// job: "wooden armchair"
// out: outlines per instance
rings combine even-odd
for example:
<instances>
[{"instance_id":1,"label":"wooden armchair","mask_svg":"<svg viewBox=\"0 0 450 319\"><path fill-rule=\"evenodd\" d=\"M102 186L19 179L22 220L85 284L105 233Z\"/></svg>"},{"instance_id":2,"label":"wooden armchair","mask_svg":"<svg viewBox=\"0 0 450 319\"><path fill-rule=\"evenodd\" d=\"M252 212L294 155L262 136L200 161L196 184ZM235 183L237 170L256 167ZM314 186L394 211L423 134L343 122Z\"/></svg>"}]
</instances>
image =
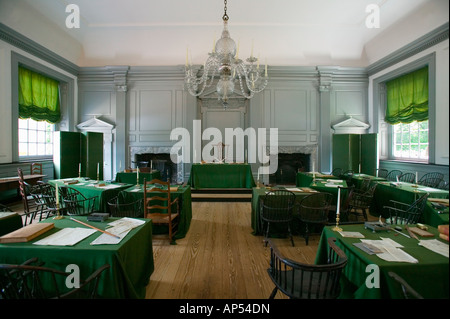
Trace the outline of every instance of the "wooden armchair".
<instances>
[{"instance_id":1,"label":"wooden armchair","mask_svg":"<svg viewBox=\"0 0 450 319\"><path fill-rule=\"evenodd\" d=\"M172 199L170 187L170 182L162 181L158 179L154 179L148 182L144 178L144 218L148 218L151 219L154 225L164 225L168 226L169 240L171 244L175 244L174 237L176 233L176 226L178 225L180 216L179 208L180 206L178 198ZM173 212L173 208L175 208L175 212Z\"/></svg>"},{"instance_id":2,"label":"wooden armchair","mask_svg":"<svg viewBox=\"0 0 450 319\"><path fill-rule=\"evenodd\" d=\"M64 286L65 280L72 273L67 273L53 268L43 267L43 263L39 262L37 258L33 258L19 265L11 264L0 264L0 299L62 299L77 298L93 299L97 297L97 290L101 274L106 270L110 268L110 265L106 264L96 270L84 280L80 280L80 286L69 290Z\"/></svg>"},{"instance_id":3,"label":"wooden armchair","mask_svg":"<svg viewBox=\"0 0 450 319\"><path fill-rule=\"evenodd\" d=\"M337 299L340 293L340 279L342 271L347 263L347 257L343 251L335 244L336 238L329 238L328 243L329 247L327 264L315 265L317 264L305 264L287 258L282 255L273 242L269 238L269 245L271 249L270 256L270 266L268 273L275 286L271 294L270 299L274 298L278 290L292 299Z\"/></svg>"}]
</instances>

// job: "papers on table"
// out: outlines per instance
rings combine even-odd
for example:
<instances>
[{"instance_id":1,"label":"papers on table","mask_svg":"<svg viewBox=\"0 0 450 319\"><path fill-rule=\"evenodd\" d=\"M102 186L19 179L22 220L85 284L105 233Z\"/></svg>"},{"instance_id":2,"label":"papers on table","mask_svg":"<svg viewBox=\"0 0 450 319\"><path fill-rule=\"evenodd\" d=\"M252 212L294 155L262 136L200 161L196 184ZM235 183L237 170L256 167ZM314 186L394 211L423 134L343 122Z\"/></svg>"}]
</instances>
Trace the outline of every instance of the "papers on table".
<instances>
[{"instance_id":1,"label":"papers on table","mask_svg":"<svg viewBox=\"0 0 450 319\"><path fill-rule=\"evenodd\" d=\"M118 244L132 229L142 225L146 221L125 217L108 224L111 227L107 229L108 232L120 237L117 238L107 234L103 234L101 235L91 243L91 245L110 244Z\"/></svg>"},{"instance_id":2,"label":"papers on table","mask_svg":"<svg viewBox=\"0 0 450 319\"><path fill-rule=\"evenodd\" d=\"M418 260L402 250L403 246L399 244L393 240L389 238L381 238L381 240L370 240L362 239L361 241L368 249L373 251L373 252L377 251L377 256L385 261L398 262L418 263Z\"/></svg>"},{"instance_id":3,"label":"papers on table","mask_svg":"<svg viewBox=\"0 0 450 319\"><path fill-rule=\"evenodd\" d=\"M342 237L357 238L365 238L365 237L362 233L358 232L344 231L339 231Z\"/></svg>"},{"instance_id":4,"label":"papers on table","mask_svg":"<svg viewBox=\"0 0 450 319\"><path fill-rule=\"evenodd\" d=\"M449 258L449 245L436 239L431 239L433 240L420 240L419 245L420 245L426 248L444 256L448 258Z\"/></svg>"},{"instance_id":5,"label":"papers on table","mask_svg":"<svg viewBox=\"0 0 450 319\"><path fill-rule=\"evenodd\" d=\"M298 188L284 188L287 190L293 192L302 192L302 190Z\"/></svg>"},{"instance_id":6,"label":"papers on table","mask_svg":"<svg viewBox=\"0 0 450 319\"><path fill-rule=\"evenodd\" d=\"M43 245L64 246L70 246L74 245L94 233L97 230L78 227L73 228L65 228L53 234L33 243L33 244L38 245Z\"/></svg>"}]
</instances>

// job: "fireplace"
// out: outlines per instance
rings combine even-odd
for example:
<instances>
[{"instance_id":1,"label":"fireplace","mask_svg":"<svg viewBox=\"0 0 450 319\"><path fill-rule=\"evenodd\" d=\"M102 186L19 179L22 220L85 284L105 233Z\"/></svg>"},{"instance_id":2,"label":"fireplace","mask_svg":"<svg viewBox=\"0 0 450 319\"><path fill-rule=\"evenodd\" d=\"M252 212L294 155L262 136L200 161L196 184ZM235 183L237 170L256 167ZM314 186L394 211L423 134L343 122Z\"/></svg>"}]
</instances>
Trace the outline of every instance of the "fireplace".
<instances>
[{"instance_id":1,"label":"fireplace","mask_svg":"<svg viewBox=\"0 0 450 319\"><path fill-rule=\"evenodd\" d=\"M296 153L282 153L278 155L278 167L277 171L269 176L269 183L273 185L295 185L297 172L302 172L309 171L310 163L310 154Z\"/></svg>"},{"instance_id":2,"label":"fireplace","mask_svg":"<svg viewBox=\"0 0 450 319\"><path fill-rule=\"evenodd\" d=\"M148 166L152 165L152 168L160 171L161 175L161 179L165 181L170 179L171 183L177 183L181 184L184 180L184 172L183 163L178 164L172 161L170 155L171 147L149 147L130 147L130 158L135 168L137 162L143 161L149 163Z\"/></svg>"},{"instance_id":3,"label":"fireplace","mask_svg":"<svg viewBox=\"0 0 450 319\"><path fill-rule=\"evenodd\" d=\"M318 161L316 157L318 145L313 143L312 145L290 146L279 146L277 155L278 159L277 171L275 173L268 175L268 183L271 185L295 185L297 172L307 172L312 170L313 163Z\"/></svg>"}]
</instances>

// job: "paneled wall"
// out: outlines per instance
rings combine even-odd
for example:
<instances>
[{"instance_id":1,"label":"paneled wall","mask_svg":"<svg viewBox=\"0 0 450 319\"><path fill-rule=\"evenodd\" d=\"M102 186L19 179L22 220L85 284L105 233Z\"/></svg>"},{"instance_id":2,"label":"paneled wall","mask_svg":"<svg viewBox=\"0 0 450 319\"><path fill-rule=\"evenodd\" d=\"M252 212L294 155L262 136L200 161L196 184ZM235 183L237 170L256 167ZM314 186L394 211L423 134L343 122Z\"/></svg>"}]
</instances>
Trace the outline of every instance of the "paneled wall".
<instances>
[{"instance_id":1,"label":"paneled wall","mask_svg":"<svg viewBox=\"0 0 450 319\"><path fill-rule=\"evenodd\" d=\"M122 67L119 81L115 70L104 68L82 68L79 77L79 120L84 121L95 116L116 126L113 141L115 153L110 167L118 168L118 161L124 166L133 166L131 155L150 147L171 147L176 141L170 141L170 132L177 127L187 128L192 139L193 120L202 120L202 130L208 127L217 127L222 131L225 127L236 128L266 128L269 135L269 128L278 128L278 142L280 146L316 146L318 150L313 159L319 164L315 167L325 172L331 171L331 125L351 116L367 123L367 76L363 70L355 68L285 67L273 67L268 69L271 77L268 87L250 100L238 98L231 102L229 108L225 109L214 99L203 96L199 99L190 96L183 88L183 73L181 67ZM186 164L185 171L187 179L190 169L190 165ZM119 93L125 97L122 102L117 99ZM117 141L121 138L125 141L122 145ZM124 154L120 154L120 149L125 149ZM125 128L119 133L119 127Z\"/></svg>"}]
</instances>

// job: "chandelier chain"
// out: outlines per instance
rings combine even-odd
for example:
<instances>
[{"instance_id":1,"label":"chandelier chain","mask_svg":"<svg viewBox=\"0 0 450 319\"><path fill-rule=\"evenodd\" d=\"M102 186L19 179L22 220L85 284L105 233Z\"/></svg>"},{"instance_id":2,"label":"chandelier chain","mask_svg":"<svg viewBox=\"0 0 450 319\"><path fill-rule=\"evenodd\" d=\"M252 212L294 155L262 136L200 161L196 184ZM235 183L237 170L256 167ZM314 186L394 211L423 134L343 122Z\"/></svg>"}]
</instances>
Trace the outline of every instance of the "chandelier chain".
<instances>
[{"instance_id":1,"label":"chandelier chain","mask_svg":"<svg viewBox=\"0 0 450 319\"><path fill-rule=\"evenodd\" d=\"M227 14L227 0L224 0L224 14L222 18L224 21L228 21L229 17Z\"/></svg>"}]
</instances>

